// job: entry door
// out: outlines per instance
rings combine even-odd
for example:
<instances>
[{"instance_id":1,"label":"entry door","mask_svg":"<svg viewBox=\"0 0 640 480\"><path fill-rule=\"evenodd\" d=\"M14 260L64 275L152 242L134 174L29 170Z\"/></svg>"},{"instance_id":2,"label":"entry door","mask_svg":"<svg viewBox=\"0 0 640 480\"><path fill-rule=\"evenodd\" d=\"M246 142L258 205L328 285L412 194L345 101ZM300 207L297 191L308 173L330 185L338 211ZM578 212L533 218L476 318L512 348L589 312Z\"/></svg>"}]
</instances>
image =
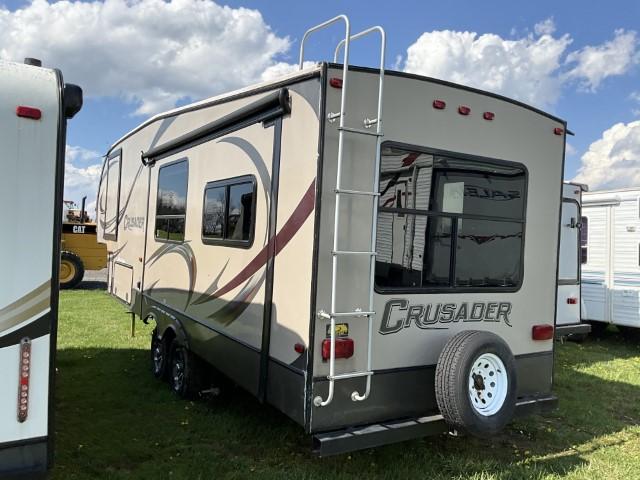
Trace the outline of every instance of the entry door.
<instances>
[{"instance_id":1,"label":"entry door","mask_svg":"<svg viewBox=\"0 0 640 480\"><path fill-rule=\"evenodd\" d=\"M580 211L578 203L574 200L565 199L562 204L561 233L559 263L557 310L556 323L560 325L580 323L580 302L579 259Z\"/></svg>"}]
</instances>

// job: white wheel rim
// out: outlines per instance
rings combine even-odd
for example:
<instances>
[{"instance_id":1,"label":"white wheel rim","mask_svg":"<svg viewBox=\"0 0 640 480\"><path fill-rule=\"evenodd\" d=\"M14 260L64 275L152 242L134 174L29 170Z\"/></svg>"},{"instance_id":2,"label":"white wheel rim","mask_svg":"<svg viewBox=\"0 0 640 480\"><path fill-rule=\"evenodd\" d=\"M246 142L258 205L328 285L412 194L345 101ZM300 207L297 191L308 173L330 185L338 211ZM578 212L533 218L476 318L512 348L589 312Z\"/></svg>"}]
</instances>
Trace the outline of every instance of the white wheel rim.
<instances>
[{"instance_id":1,"label":"white wheel rim","mask_svg":"<svg viewBox=\"0 0 640 480\"><path fill-rule=\"evenodd\" d=\"M475 359L470 370L468 381L468 390L471 404L475 411L483 416L491 416L498 412L502 407L506 399L508 388L508 376L504 364L497 355L490 353L484 353Z\"/></svg>"}]
</instances>

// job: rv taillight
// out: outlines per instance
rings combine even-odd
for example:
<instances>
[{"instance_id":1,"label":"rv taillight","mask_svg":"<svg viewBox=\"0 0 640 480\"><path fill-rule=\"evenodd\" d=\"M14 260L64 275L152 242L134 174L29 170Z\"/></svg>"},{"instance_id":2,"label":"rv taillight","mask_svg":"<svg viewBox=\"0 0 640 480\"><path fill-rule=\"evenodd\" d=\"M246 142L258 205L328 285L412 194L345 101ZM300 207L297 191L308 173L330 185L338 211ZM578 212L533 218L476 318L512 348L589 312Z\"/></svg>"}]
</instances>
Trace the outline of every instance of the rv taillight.
<instances>
[{"instance_id":1,"label":"rv taillight","mask_svg":"<svg viewBox=\"0 0 640 480\"><path fill-rule=\"evenodd\" d=\"M539 325L532 326L532 340L548 340L553 338L554 332L554 327L549 324L543 324Z\"/></svg>"},{"instance_id":2,"label":"rv taillight","mask_svg":"<svg viewBox=\"0 0 640 480\"><path fill-rule=\"evenodd\" d=\"M28 118L32 119L37 120L41 119L42 115L41 110L33 107L23 106L18 106L16 109L16 115L19 117Z\"/></svg>"},{"instance_id":3,"label":"rv taillight","mask_svg":"<svg viewBox=\"0 0 640 480\"><path fill-rule=\"evenodd\" d=\"M562 135L564 133L564 129L560 128L561 127L557 127L555 128L554 129L554 134L557 135Z\"/></svg>"},{"instance_id":4,"label":"rv taillight","mask_svg":"<svg viewBox=\"0 0 640 480\"><path fill-rule=\"evenodd\" d=\"M343 80L340 78L334 77L330 79L330 83L329 81L331 87L341 89L343 84Z\"/></svg>"},{"instance_id":5,"label":"rv taillight","mask_svg":"<svg viewBox=\"0 0 640 480\"><path fill-rule=\"evenodd\" d=\"M433 108L438 109L445 109L446 105L446 102L442 100L434 100L432 106L433 104Z\"/></svg>"},{"instance_id":6,"label":"rv taillight","mask_svg":"<svg viewBox=\"0 0 640 480\"><path fill-rule=\"evenodd\" d=\"M483 118L486 120L491 121L494 119L495 115L493 112L488 112L488 111L483 113Z\"/></svg>"},{"instance_id":7,"label":"rv taillight","mask_svg":"<svg viewBox=\"0 0 640 480\"><path fill-rule=\"evenodd\" d=\"M353 356L354 350L354 341L350 338L335 338L335 358L349 358ZM327 338L323 340L322 345L322 357L324 361L328 360L330 357L331 340Z\"/></svg>"},{"instance_id":8,"label":"rv taillight","mask_svg":"<svg viewBox=\"0 0 640 480\"><path fill-rule=\"evenodd\" d=\"M19 364L18 406L17 418L20 423L26 421L28 414L29 386L29 382L31 359L31 342L29 338L26 337L21 340L19 353L20 357Z\"/></svg>"},{"instance_id":9,"label":"rv taillight","mask_svg":"<svg viewBox=\"0 0 640 480\"><path fill-rule=\"evenodd\" d=\"M461 106L458 107L458 113L462 115L469 115L471 111L470 107L461 105Z\"/></svg>"},{"instance_id":10,"label":"rv taillight","mask_svg":"<svg viewBox=\"0 0 640 480\"><path fill-rule=\"evenodd\" d=\"M576 305L578 302L577 298L573 297L569 297L568 299L567 297L567 304L574 305Z\"/></svg>"}]
</instances>

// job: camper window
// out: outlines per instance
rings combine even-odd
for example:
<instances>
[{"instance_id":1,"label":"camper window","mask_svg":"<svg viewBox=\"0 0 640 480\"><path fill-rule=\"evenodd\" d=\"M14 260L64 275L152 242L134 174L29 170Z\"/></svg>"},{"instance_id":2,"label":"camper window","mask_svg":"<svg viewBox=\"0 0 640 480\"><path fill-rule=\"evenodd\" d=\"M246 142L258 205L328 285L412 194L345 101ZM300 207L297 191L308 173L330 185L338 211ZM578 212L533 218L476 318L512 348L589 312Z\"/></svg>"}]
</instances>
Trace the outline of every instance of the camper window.
<instances>
[{"instance_id":1,"label":"camper window","mask_svg":"<svg viewBox=\"0 0 640 480\"><path fill-rule=\"evenodd\" d=\"M167 165L159 169L158 178L158 187L156 213L155 238L161 241L183 241L185 232L186 211L188 172L188 165L186 159L178 162Z\"/></svg>"},{"instance_id":2,"label":"camper window","mask_svg":"<svg viewBox=\"0 0 640 480\"><path fill-rule=\"evenodd\" d=\"M380 198L377 239L376 284L378 289L395 291L438 290L517 290L522 280L522 266L526 187L526 169L519 164L441 155L385 145L382 150L380 180Z\"/></svg>"},{"instance_id":3,"label":"camper window","mask_svg":"<svg viewBox=\"0 0 640 480\"><path fill-rule=\"evenodd\" d=\"M252 243L255 220L256 183L254 176L246 176L237 178L208 183L205 189L204 198L202 228L202 238L204 243L219 244L230 246L248 247Z\"/></svg>"},{"instance_id":4,"label":"camper window","mask_svg":"<svg viewBox=\"0 0 640 480\"><path fill-rule=\"evenodd\" d=\"M588 217L582 216L581 219L580 237L581 253L581 264L586 264L588 261Z\"/></svg>"}]
</instances>

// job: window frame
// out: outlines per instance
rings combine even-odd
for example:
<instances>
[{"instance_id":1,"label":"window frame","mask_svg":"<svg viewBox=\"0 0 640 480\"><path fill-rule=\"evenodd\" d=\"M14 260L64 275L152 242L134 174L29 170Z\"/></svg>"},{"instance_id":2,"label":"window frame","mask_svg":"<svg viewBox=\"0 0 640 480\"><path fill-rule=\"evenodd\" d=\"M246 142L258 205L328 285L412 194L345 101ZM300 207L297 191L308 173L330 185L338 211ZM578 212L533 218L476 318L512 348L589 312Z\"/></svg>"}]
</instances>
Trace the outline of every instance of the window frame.
<instances>
[{"instance_id":1,"label":"window frame","mask_svg":"<svg viewBox=\"0 0 640 480\"><path fill-rule=\"evenodd\" d=\"M108 240L117 241L120 221L120 200L121 188L122 166L122 148L118 148L109 155L106 160L105 163L106 174L105 179L106 180L104 193L105 199L105 206L103 214L103 237ZM110 162L116 158L118 159L117 186L117 191L115 195L116 210L115 219L115 225L113 231L107 233L106 221L107 223L107 213L109 209L109 188L110 170L109 166Z\"/></svg>"},{"instance_id":2,"label":"window frame","mask_svg":"<svg viewBox=\"0 0 640 480\"><path fill-rule=\"evenodd\" d=\"M589 262L589 217L583 214L580 208L580 225L581 223L580 232L580 249L579 253L580 269L581 270L582 265L587 265ZM584 226L586 222L586 242L584 246L582 244L582 230ZM586 261L582 262L582 249L585 249L585 257Z\"/></svg>"},{"instance_id":3,"label":"window frame","mask_svg":"<svg viewBox=\"0 0 640 480\"><path fill-rule=\"evenodd\" d=\"M410 152L419 152L435 156L449 157L474 162L480 162L522 169L524 176L523 201L523 215L521 220L504 217L491 217L483 215L436 212L427 210L400 208L378 207L377 212L395 213L412 214L418 216L451 218L453 220L451 231L456 240L452 245L449 261L450 281L454 285L442 286L412 287L383 287L374 280L374 291L378 294L387 295L437 293L449 294L466 293L513 293L519 291L524 283L525 271L524 259L525 257L529 175L529 171L524 164L513 161L509 161L416 145L392 141L386 141L381 144L381 148L390 147L404 149ZM458 227L458 220L466 218L475 220L502 221L510 223L520 223L522 227L522 236L520 258L520 278L518 284L510 287L479 287L459 286L455 285L455 271L456 251ZM380 165L379 176L381 173L382 163ZM379 184L375 187L379 190Z\"/></svg>"},{"instance_id":4,"label":"window frame","mask_svg":"<svg viewBox=\"0 0 640 480\"><path fill-rule=\"evenodd\" d=\"M188 158L184 157L171 162L166 163L159 167L158 172L157 179L156 198L153 227L154 233L154 238L156 242L167 243L184 243L185 241L187 229L187 222L189 182L189 165ZM187 177L185 197L185 211L184 215L157 215L158 207L158 203L160 188L160 172L165 168L179 164L180 163L185 163L187 168ZM163 218L184 218L184 231L182 240L177 240L158 237L156 228L158 217Z\"/></svg>"},{"instance_id":5,"label":"window frame","mask_svg":"<svg viewBox=\"0 0 640 480\"><path fill-rule=\"evenodd\" d=\"M248 249L253 246L255 235L255 228L257 217L257 181L255 175L248 174L229 178L207 182L203 190L202 203L201 227L200 231L202 243L206 245L214 245L227 247ZM229 202L230 188L236 185L246 184L249 183L252 185L252 207L253 215L248 240L238 240L223 238L216 238L204 235L206 195L209 189L224 187L225 191L223 237L227 232L227 226Z\"/></svg>"}]
</instances>

